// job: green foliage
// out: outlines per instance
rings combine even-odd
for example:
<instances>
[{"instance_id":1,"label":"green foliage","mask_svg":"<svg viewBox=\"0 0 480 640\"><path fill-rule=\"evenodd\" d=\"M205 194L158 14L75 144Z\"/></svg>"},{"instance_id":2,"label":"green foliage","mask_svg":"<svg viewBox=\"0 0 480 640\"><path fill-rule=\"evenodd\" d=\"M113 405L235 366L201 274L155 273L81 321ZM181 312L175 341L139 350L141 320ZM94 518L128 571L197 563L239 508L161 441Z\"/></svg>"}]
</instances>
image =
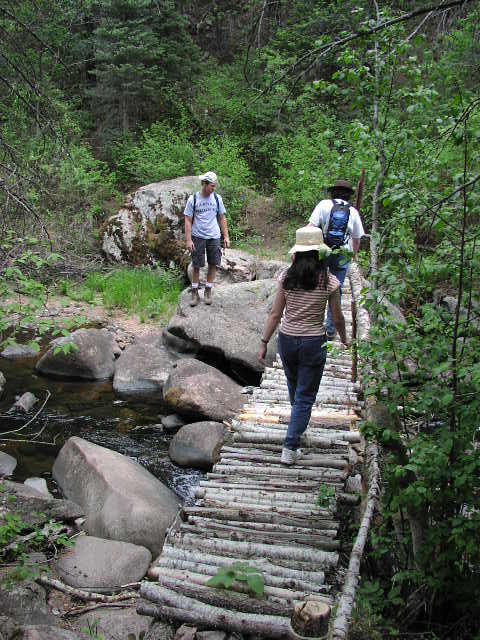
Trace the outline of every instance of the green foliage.
<instances>
[{"instance_id":1,"label":"green foliage","mask_svg":"<svg viewBox=\"0 0 480 640\"><path fill-rule=\"evenodd\" d=\"M98 292L101 296L104 305L110 308L117 307L130 311L141 313L151 318L160 318L167 319L173 312L178 302L178 298L182 290L182 282L179 275L175 270L139 268L134 269L126 268L120 268L105 274L94 273L89 275L85 283L85 287L93 292Z\"/></svg>"},{"instance_id":2,"label":"green foliage","mask_svg":"<svg viewBox=\"0 0 480 640\"><path fill-rule=\"evenodd\" d=\"M207 586L230 589L235 581L245 582L249 590L255 595L262 596L264 592L264 581L263 576L259 570L244 562L236 562L231 565L219 568L217 574L207 581Z\"/></svg>"},{"instance_id":3,"label":"green foliage","mask_svg":"<svg viewBox=\"0 0 480 640\"><path fill-rule=\"evenodd\" d=\"M320 488L316 500L317 505L323 508L331 508L334 502L335 496L335 489L330 485L323 484Z\"/></svg>"},{"instance_id":4,"label":"green foliage","mask_svg":"<svg viewBox=\"0 0 480 640\"><path fill-rule=\"evenodd\" d=\"M191 175L194 169L195 148L184 131L175 129L164 122L156 122L148 129L144 130L138 144L125 142L119 143L113 147L113 153L120 179L124 182L132 182L146 184L185 175Z\"/></svg>"}]
</instances>

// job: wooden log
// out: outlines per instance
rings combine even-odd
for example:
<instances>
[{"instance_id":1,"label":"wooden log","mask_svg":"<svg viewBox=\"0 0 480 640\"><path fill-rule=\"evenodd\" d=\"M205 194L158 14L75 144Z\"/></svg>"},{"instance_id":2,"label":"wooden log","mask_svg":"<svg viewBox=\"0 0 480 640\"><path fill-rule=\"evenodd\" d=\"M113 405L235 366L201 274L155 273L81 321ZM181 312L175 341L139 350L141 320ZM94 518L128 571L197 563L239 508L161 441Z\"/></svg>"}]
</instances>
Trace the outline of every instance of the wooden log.
<instances>
[{"instance_id":1,"label":"wooden log","mask_svg":"<svg viewBox=\"0 0 480 640\"><path fill-rule=\"evenodd\" d=\"M224 566L229 567L232 563L231 559L226 559L219 565L214 565L203 563L198 563L180 559L181 558L164 557L157 562L156 567L151 568L148 573L149 578L158 580L160 576L165 576L164 569L168 569L180 571L185 571L202 575L209 577L216 575L220 566ZM294 578L289 578L274 576L266 573L256 560L254 565L263 575L265 585L269 587L274 587L280 589L298 590L307 593L328 593L330 586L323 583L317 583L309 582ZM275 601L281 601L281 598L275 598ZM271 600L273 597L270 592Z\"/></svg>"},{"instance_id":2,"label":"wooden log","mask_svg":"<svg viewBox=\"0 0 480 640\"><path fill-rule=\"evenodd\" d=\"M260 489L237 489L210 487L197 487L195 493L195 497L199 498L203 498L209 495L214 498L219 495L226 497L248 497L256 499L259 498L265 498L269 500L284 500L288 502L299 502L308 504L310 506L314 505L316 500L316 494L312 492L310 493L300 493L284 491L264 491Z\"/></svg>"},{"instance_id":3,"label":"wooden log","mask_svg":"<svg viewBox=\"0 0 480 640\"><path fill-rule=\"evenodd\" d=\"M271 544L272 535L268 533L251 530L243 530L239 527L234 528L228 527L223 528L212 526L207 529L213 539L219 539L231 541L238 541L267 544ZM283 532L276 532L274 536L276 542L284 544L293 543L302 544L313 548L325 550L338 550L340 547L340 542L324 536L312 534L294 534ZM205 528L200 529L193 525L187 524L181 524L178 530L182 533L204 536L205 532Z\"/></svg>"},{"instance_id":4,"label":"wooden log","mask_svg":"<svg viewBox=\"0 0 480 640\"><path fill-rule=\"evenodd\" d=\"M261 433L249 431L235 432L233 438L235 443L242 442L246 442L254 444L259 443L264 443L283 444L284 436L280 433ZM322 438L310 435L311 434L304 434L302 438L302 445L304 441L307 447L317 446L326 449L328 449L332 441L328 438Z\"/></svg>"},{"instance_id":5,"label":"wooden log","mask_svg":"<svg viewBox=\"0 0 480 640\"><path fill-rule=\"evenodd\" d=\"M253 507L250 505L243 507L227 508L221 504L218 507L197 505L189 507L183 507L183 512L187 515L199 515L203 517L212 517L224 520L236 520L241 521L246 520L260 523L285 524L295 526L307 526L318 529L327 528L338 529L338 522L328 517L328 511L324 510L323 516L318 517L304 514L303 512L296 515L290 512L283 513L278 508L275 512L269 508L262 505Z\"/></svg>"},{"instance_id":6,"label":"wooden log","mask_svg":"<svg viewBox=\"0 0 480 640\"><path fill-rule=\"evenodd\" d=\"M151 605L141 602L137 606L137 613L159 619L190 623L196 626L204 626L209 629L235 631L241 634L249 633L255 637L263 637L281 640L289 640L289 619L278 616L263 616L259 614L250 614L233 612L203 604L193 607L191 598L182 600L185 609L177 606Z\"/></svg>"},{"instance_id":7,"label":"wooden log","mask_svg":"<svg viewBox=\"0 0 480 640\"><path fill-rule=\"evenodd\" d=\"M258 488L267 491L274 491L291 488L291 483L287 479L283 479L277 476L270 479L266 478L260 478L256 480L246 477L211 473L207 475L208 480L200 480L199 487L214 487L223 488L227 487L236 488ZM295 487L298 492L309 492L319 489L320 483L314 480L305 480L300 483L296 483Z\"/></svg>"},{"instance_id":8,"label":"wooden log","mask_svg":"<svg viewBox=\"0 0 480 640\"><path fill-rule=\"evenodd\" d=\"M325 573L322 571L315 571L310 568L306 569L293 569L282 564L274 563L267 558L255 557L255 567L260 568L264 574L274 577L282 578L286 580L294 580L312 583L313 582L320 586L325 583ZM178 548L168 545L164 546L164 550L160 559L168 558L188 561L192 563L205 563L216 567L225 566L229 566L232 562L232 558L216 554L210 554L202 552L198 552L194 549ZM248 557L241 560L249 561Z\"/></svg>"},{"instance_id":9,"label":"wooden log","mask_svg":"<svg viewBox=\"0 0 480 640\"><path fill-rule=\"evenodd\" d=\"M160 574L157 578L159 585L203 603L228 610L268 615L285 616L290 616L294 609L294 603L286 600L272 601L264 597L259 598L251 597L246 594L220 588L214 588L194 583L189 583ZM163 596L161 590L157 600L157 585L144 584L149 585L143 589L143 596L154 602L163 603Z\"/></svg>"},{"instance_id":10,"label":"wooden log","mask_svg":"<svg viewBox=\"0 0 480 640\"><path fill-rule=\"evenodd\" d=\"M204 498L198 500L198 504L216 506L222 504L229 506L242 505L249 505L252 507L259 508L262 506L274 510L288 511L292 513L302 513L306 515L319 515L325 512L325 510L318 508L314 503L308 504L293 502L289 502L282 500L276 500L267 498L243 497L236 497L228 496L218 493L218 495L207 494ZM334 503L332 509L329 513L333 513Z\"/></svg>"},{"instance_id":11,"label":"wooden log","mask_svg":"<svg viewBox=\"0 0 480 640\"><path fill-rule=\"evenodd\" d=\"M230 521L222 521L218 519L210 519L191 515L187 518L189 523L208 528L211 525L221 525L231 527L236 527L240 526L247 529L270 532L285 532L295 534L311 533L311 528L276 524L265 523ZM319 535L326 536L332 538L336 537L337 529L323 529L314 531Z\"/></svg>"},{"instance_id":12,"label":"wooden log","mask_svg":"<svg viewBox=\"0 0 480 640\"><path fill-rule=\"evenodd\" d=\"M360 565L370 526L380 495L380 473L378 461L378 447L374 444L368 447L367 453L369 457L369 487L365 509L355 543L351 554L347 573L344 582L335 618L332 624L332 640L346 640L348 633L349 623L353 608L360 570Z\"/></svg>"},{"instance_id":13,"label":"wooden log","mask_svg":"<svg viewBox=\"0 0 480 640\"><path fill-rule=\"evenodd\" d=\"M304 479L302 478L312 478L320 480L326 480L341 481L345 480L347 474L343 471L326 469L321 467L314 469L303 468L294 466L283 468L277 468L273 466L264 466L251 464L239 465L228 465L216 464L214 468L218 472L227 472L232 474L239 473L247 474L252 473L256 475L262 475L279 474L285 477Z\"/></svg>"},{"instance_id":14,"label":"wooden log","mask_svg":"<svg viewBox=\"0 0 480 640\"><path fill-rule=\"evenodd\" d=\"M349 464L344 460L340 460L333 457L324 457L310 454L304 456L295 463L299 466L318 467L324 467L343 470L347 470ZM247 460L255 462L276 463L280 463L280 456L249 452L245 453L229 452L222 449L221 454L221 460Z\"/></svg>"},{"instance_id":15,"label":"wooden log","mask_svg":"<svg viewBox=\"0 0 480 640\"><path fill-rule=\"evenodd\" d=\"M295 633L301 637L314 638L326 637L331 613L331 609L329 605L312 601L300 603L295 603L294 610L291 620L291 626Z\"/></svg>"},{"instance_id":16,"label":"wooden log","mask_svg":"<svg viewBox=\"0 0 480 640\"><path fill-rule=\"evenodd\" d=\"M324 551L307 547L305 546L300 548L289 545L266 544L215 539L206 539L196 535L175 533L172 538L187 547L192 548L202 549L208 552L218 552L237 555L240 554L248 557L261 556L267 556L273 559L289 558L289 559L312 562L312 566L320 567L331 566L336 566L338 563L338 553L331 551Z\"/></svg>"},{"instance_id":17,"label":"wooden log","mask_svg":"<svg viewBox=\"0 0 480 640\"><path fill-rule=\"evenodd\" d=\"M291 589L267 586L263 588L265 596L277 602L284 601L292 602L296 600L302 601L308 597L319 602L332 602L332 597L326 594L307 592ZM166 567L158 567L158 577L161 575L166 577L184 582L205 586L211 576L194 573L189 571L170 569ZM237 593L249 594L248 586L242 581L236 581L231 585L231 590Z\"/></svg>"}]
</instances>

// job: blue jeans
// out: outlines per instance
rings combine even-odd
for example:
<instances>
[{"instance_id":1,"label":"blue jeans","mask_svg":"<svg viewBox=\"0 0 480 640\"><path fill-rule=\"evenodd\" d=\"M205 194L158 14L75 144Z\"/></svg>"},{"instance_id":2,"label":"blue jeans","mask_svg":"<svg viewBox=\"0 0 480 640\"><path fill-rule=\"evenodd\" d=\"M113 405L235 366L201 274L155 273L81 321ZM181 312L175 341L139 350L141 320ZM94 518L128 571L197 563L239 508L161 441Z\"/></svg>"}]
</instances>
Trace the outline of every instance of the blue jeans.
<instances>
[{"instance_id":1,"label":"blue jeans","mask_svg":"<svg viewBox=\"0 0 480 640\"><path fill-rule=\"evenodd\" d=\"M310 418L313 404L316 398L321 381L327 353L325 336L291 336L278 332L278 349L286 377L291 407L291 415L283 447L293 450L297 449L302 435L307 428Z\"/></svg>"},{"instance_id":2,"label":"blue jeans","mask_svg":"<svg viewBox=\"0 0 480 640\"><path fill-rule=\"evenodd\" d=\"M343 255L339 254L332 254L327 259L329 270L340 282L340 297L342 292L342 288L348 269L350 262L350 260ZM336 329L332 320L331 315L330 305L328 305L327 317L325 325L327 334L331 335L335 334Z\"/></svg>"}]
</instances>

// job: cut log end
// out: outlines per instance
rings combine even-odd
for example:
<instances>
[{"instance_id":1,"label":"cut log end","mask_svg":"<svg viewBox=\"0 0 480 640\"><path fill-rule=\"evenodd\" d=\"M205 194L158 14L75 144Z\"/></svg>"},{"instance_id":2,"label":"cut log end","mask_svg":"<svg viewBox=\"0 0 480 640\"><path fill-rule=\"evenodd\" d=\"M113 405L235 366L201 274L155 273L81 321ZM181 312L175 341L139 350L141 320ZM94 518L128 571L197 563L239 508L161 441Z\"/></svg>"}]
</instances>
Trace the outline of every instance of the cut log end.
<instances>
[{"instance_id":1,"label":"cut log end","mask_svg":"<svg viewBox=\"0 0 480 640\"><path fill-rule=\"evenodd\" d=\"M327 637L329 621L331 613L331 608L327 603L310 600L305 602L296 604L291 619L292 638L310 638L315 639Z\"/></svg>"}]
</instances>

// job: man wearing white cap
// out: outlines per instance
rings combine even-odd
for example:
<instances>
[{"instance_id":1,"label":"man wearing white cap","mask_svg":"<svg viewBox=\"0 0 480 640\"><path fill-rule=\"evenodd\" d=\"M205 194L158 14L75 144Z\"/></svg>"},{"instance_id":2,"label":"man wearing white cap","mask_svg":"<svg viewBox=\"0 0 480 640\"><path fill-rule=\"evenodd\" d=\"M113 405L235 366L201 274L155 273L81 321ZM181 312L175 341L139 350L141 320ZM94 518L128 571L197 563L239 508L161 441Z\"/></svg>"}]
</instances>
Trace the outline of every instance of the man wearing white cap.
<instances>
[{"instance_id":1,"label":"man wearing white cap","mask_svg":"<svg viewBox=\"0 0 480 640\"><path fill-rule=\"evenodd\" d=\"M200 268L205 265L205 251L207 255L208 270L204 298L205 304L212 304L212 289L216 274L216 268L221 264L221 236L223 236L225 248L230 248L230 243L226 218L226 211L221 196L215 193L217 181L217 176L214 172L210 171L199 176L201 183L201 190L188 198L184 213L185 219L185 232L187 249L191 252L193 272L192 279L192 297L189 305L194 306L200 303L199 290L199 284Z\"/></svg>"}]
</instances>

